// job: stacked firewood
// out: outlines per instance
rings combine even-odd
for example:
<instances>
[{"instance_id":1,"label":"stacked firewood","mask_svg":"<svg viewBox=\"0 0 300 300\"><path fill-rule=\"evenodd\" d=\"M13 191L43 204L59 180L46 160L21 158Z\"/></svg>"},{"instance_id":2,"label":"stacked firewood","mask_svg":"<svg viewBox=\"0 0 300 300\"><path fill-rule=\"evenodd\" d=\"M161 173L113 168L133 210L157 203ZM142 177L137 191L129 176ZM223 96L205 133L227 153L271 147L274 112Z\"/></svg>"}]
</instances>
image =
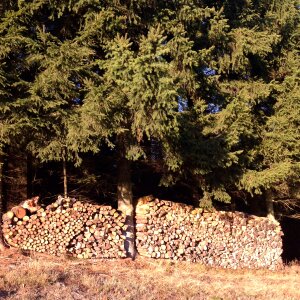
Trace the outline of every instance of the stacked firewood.
<instances>
[{"instance_id":1,"label":"stacked firewood","mask_svg":"<svg viewBox=\"0 0 300 300\"><path fill-rule=\"evenodd\" d=\"M138 253L144 256L154 258L160 258L198 262L211 266L218 266L226 268L259 268L261 267L273 269L281 265L282 241L281 237L282 233L279 224L266 218L257 217L239 212L229 212L219 211L209 212L202 209L193 209L193 207L164 200L160 201L151 197L144 197L139 200L136 209L136 241Z\"/></svg>"},{"instance_id":2,"label":"stacked firewood","mask_svg":"<svg viewBox=\"0 0 300 300\"><path fill-rule=\"evenodd\" d=\"M125 217L117 211L108 206L98 206L86 223L83 231L72 239L68 251L75 254L78 258L104 258L127 257L124 248L124 238L125 240L124 231L126 230Z\"/></svg>"},{"instance_id":3,"label":"stacked firewood","mask_svg":"<svg viewBox=\"0 0 300 300\"><path fill-rule=\"evenodd\" d=\"M25 250L30 250L38 252L44 252L55 255L67 254L81 258L121 257L125 257L123 230L125 230L125 216L111 207L107 206L100 206L81 202L74 199L59 197L57 201L49 205L44 209L39 207L36 212L32 213L20 206L14 208L3 216L3 223L2 228L4 237L7 243L15 247Z\"/></svg>"},{"instance_id":4,"label":"stacked firewood","mask_svg":"<svg viewBox=\"0 0 300 300\"><path fill-rule=\"evenodd\" d=\"M199 262L208 265L229 268L254 268L265 267L273 269L281 265L282 242L281 238L282 234L279 224L269 219L249 215L239 212L225 212L219 211L209 212L199 208L195 209L190 206L156 199L150 196L139 199L136 209L136 245L139 254L146 257ZM55 255L71 255L80 258L105 258L126 257L126 252L124 248L124 234L126 230L125 216L118 211L109 206L102 206L85 203L68 198L59 197L57 201L44 208L27 206L17 206L3 216L3 234L7 243L21 249L49 253Z\"/></svg>"}]
</instances>

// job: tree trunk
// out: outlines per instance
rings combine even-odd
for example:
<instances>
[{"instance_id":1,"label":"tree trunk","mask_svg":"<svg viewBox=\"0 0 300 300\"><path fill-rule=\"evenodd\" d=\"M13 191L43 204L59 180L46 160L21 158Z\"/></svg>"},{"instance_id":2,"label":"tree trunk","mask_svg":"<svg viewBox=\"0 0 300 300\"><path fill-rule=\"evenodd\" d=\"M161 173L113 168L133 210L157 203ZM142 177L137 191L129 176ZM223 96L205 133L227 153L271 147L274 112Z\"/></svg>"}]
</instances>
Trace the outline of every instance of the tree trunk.
<instances>
[{"instance_id":1,"label":"tree trunk","mask_svg":"<svg viewBox=\"0 0 300 300\"><path fill-rule=\"evenodd\" d=\"M265 194L266 208L267 213L267 217L272 220L275 220L274 208L273 199L273 194L271 190L269 189L270 190L266 190Z\"/></svg>"},{"instance_id":2,"label":"tree trunk","mask_svg":"<svg viewBox=\"0 0 300 300\"><path fill-rule=\"evenodd\" d=\"M67 176L67 168L65 156L63 158L63 177L64 193L64 198L67 198L68 194Z\"/></svg>"},{"instance_id":3,"label":"tree trunk","mask_svg":"<svg viewBox=\"0 0 300 300\"><path fill-rule=\"evenodd\" d=\"M1 1L0 6L0 16L1 18L4 14L6 7L5 3L6 5L6 2L5 1Z\"/></svg>"},{"instance_id":4,"label":"tree trunk","mask_svg":"<svg viewBox=\"0 0 300 300\"><path fill-rule=\"evenodd\" d=\"M27 174L27 155L20 149L15 147L11 147L7 146L5 149L5 184L6 200L10 206L14 206L19 204L21 200L27 199L27 179L28 181Z\"/></svg>"},{"instance_id":5,"label":"tree trunk","mask_svg":"<svg viewBox=\"0 0 300 300\"><path fill-rule=\"evenodd\" d=\"M3 192L3 176L4 160L2 155L0 153L0 219L0 225L2 225L2 217L4 212L5 206ZM4 243L3 238L2 230L0 230L0 251L2 251L5 247Z\"/></svg>"},{"instance_id":6,"label":"tree trunk","mask_svg":"<svg viewBox=\"0 0 300 300\"><path fill-rule=\"evenodd\" d=\"M262 197L256 196L258 197L254 197L248 200L247 201L247 202L249 206L248 211L249 209L249 213L255 215L259 216L264 217L266 212L266 208L265 210L266 205L263 200Z\"/></svg>"},{"instance_id":7,"label":"tree trunk","mask_svg":"<svg viewBox=\"0 0 300 300\"><path fill-rule=\"evenodd\" d=\"M120 152L120 156L118 166L118 180L117 187L118 209L126 215L126 221L127 229L125 233L126 238L125 241L125 249L128 257L134 259L136 255L135 242L134 218L133 199L132 191L131 172L131 165L130 161L126 159L125 154L125 145L120 143L119 142Z\"/></svg>"},{"instance_id":8,"label":"tree trunk","mask_svg":"<svg viewBox=\"0 0 300 300\"><path fill-rule=\"evenodd\" d=\"M3 192L4 194L3 187L3 177L4 161L3 157L0 152L0 219L0 225L2 225L2 216L4 212L4 199ZM0 18L2 18L4 14L5 10L5 1L1 1L0 6ZM4 245L3 238L2 230L0 230L0 251L4 249Z\"/></svg>"},{"instance_id":9,"label":"tree trunk","mask_svg":"<svg viewBox=\"0 0 300 300\"><path fill-rule=\"evenodd\" d=\"M33 179L33 169L32 162L33 160L31 155L29 154L27 154L27 198L31 198L33 195L33 185L32 187Z\"/></svg>"}]
</instances>

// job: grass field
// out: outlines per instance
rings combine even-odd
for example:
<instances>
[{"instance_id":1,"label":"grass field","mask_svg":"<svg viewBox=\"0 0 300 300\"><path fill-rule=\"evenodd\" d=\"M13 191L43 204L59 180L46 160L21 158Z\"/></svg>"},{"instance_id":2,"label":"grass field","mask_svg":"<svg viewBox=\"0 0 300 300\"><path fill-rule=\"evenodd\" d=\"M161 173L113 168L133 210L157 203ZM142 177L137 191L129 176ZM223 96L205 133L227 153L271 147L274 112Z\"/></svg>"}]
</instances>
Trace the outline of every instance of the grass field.
<instances>
[{"instance_id":1,"label":"grass field","mask_svg":"<svg viewBox=\"0 0 300 300\"><path fill-rule=\"evenodd\" d=\"M127 260L76 260L65 258L54 258L44 255L36 255L24 256L13 249L0 253L0 299L22 299L26 300L43 299L55 300L60 299L170 299L210 299L214 300L223 299L278 299L282 300L291 299L300 299L300 265L295 263L276 271L260 270L231 270L208 268L198 264L179 262L174 263L164 260L152 260L139 257L135 261Z\"/></svg>"}]
</instances>

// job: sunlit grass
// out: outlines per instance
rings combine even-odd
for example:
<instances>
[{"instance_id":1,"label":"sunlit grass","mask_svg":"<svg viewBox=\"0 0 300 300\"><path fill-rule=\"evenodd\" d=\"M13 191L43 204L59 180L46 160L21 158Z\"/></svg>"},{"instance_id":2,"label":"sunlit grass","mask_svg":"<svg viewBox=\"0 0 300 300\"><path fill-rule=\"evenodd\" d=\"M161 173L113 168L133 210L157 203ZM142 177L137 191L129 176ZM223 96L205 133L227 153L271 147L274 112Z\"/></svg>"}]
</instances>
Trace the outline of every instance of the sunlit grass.
<instances>
[{"instance_id":1,"label":"sunlit grass","mask_svg":"<svg viewBox=\"0 0 300 300\"><path fill-rule=\"evenodd\" d=\"M53 258L35 255L34 257L17 256L16 258L1 260L0 277L0 299L124 299L241 299L300 299L300 265L296 262L277 271L259 270L232 270L208 268L198 264L179 262L174 263L166 260L155 260L139 258L135 261L125 260L92 260L88 261L78 260L67 260L63 258Z\"/></svg>"}]
</instances>

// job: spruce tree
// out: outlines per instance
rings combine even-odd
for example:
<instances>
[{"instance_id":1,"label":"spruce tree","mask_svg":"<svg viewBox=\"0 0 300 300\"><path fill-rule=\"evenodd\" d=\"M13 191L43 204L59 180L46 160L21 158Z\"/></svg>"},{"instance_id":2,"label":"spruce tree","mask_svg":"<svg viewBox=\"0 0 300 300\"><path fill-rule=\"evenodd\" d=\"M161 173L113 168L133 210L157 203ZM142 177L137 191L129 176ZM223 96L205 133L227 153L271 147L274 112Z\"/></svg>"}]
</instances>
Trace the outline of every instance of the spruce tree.
<instances>
[{"instance_id":1,"label":"spruce tree","mask_svg":"<svg viewBox=\"0 0 300 300\"><path fill-rule=\"evenodd\" d=\"M280 36L279 40L271 55L268 70L268 75L271 81L272 95L264 104L264 108L267 112L261 132L261 142L255 150L257 159L255 164L252 169L247 170L241 180L242 186L247 190L253 193L264 193L267 203L268 216L274 217L273 201L278 202L283 211L281 213L294 214L293 210L299 206L300 201L299 186L300 146L299 142L300 133L299 129L300 119L299 66L300 68L299 51L299 40L300 28L299 9L296 1L281 1L280 3L274 2L266 13L266 26L272 26L274 32Z\"/></svg>"},{"instance_id":2,"label":"spruce tree","mask_svg":"<svg viewBox=\"0 0 300 300\"><path fill-rule=\"evenodd\" d=\"M113 149L118 167L117 194L119 208L127 214L129 222L132 226L133 202L131 172L131 164L146 157L145 142L155 139L163 149L161 165L162 177L161 184L167 186L183 180L197 194L201 205L209 206L214 201L228 202L244 193L248 199L262 193L271 198L286 199L297 198L299 158L299 73L299 51L297 42L299 37L299 16L297 2L293 0L275 1L143 1L60 1L32 0L12 3L0 27L0 51L1 55L0 88L6 99L1 104L2 131L1 136L22 142L22 146L44 161L80 162L80 152L101 151L104 143ZM127 250L134 256L132 245Z\"/></svg>"},{"instance_id":3,"label":"spruce tree","mask_svg":"<svg viewBox=\"0 0 300 300\"><path fill-rule=\"evenodd\" d=\"M106 4L106 11L115 16L114 20L107 21L108 15L96 9L85 22L80 35L94 48L100 57L99 64L99 78L86 82L88 92L81 110L83 124L80 130L76 130L77 137L86 143L82 149L93 149L93 145L89 143L94 136L119 150L119 161L123 168L122 174L128 174L127 178L119 176L121 184L119 190L128 183L124 188L123 199L128 198L127 204L132 202L129 171L129 162L145 155L140 145L140 140L153 138L157 139L163 147L164 158L164 174L162 184L168 185L180 180L187 181L198 190L202 205L209 205L214 200L229 202L239 193L249 192L259 193L269 188L263 181L263 177L255 176L262 188L256 188L254 183L246 179L248 175L261 169L263 163L261 150L265 141L264 133L274 114L275 103L282 81L277 83L272 76L278 55L285 51L282 46L287 39L282 31L274 30L274 25L280 18L274 10L282 13L287 8L293 12L296 8L295 1L278 4L271 0L259 3L248 1L236 3L227 0L222 7L219 2L200 3L196 1L185 2L177 1L159 2L155 5L138 1L131 5L122 4L112 5ZM102 32L100 28L98 36L92 29L95 20L106 26L109 21L113 30ZM187 111L177 111L176 104L180 101L187 103ZM297 24L295 12L292 24L281 24L282 28L291 28ZM159 71L164 63L168 72ZM159 86L163 77L167 85ZM153 56L149 58L150 51L151 47ZM163 87L164 94L158 94Z\"/></svg>"},{"instance_id":4,"label":"spruce tree","mask_svg":"<svg viewBox=\"0 0 300 300\"><path fill-rule=\"evenodd\" d=\"M69 23L68 16L60 15L65 10L62 2L57 7L55 3L50 4L46 1L33 1L26 3L20 3L7 13L1 26L3 38L3 48L8 50L7 65L12 68L11 76L14 81L15 88L6 104L8 114L6 119L15 127L14 131L10 130L10 135L14 136L20 144L20 137L23 142L21 146L41 161L61 161L63 165L64 189L65 196L67 195L66 166L67 160L78 163L79 159L78 154L67 139L68 123L74 113L80 99L82 77L90 64L90 57L93 51L82 45L76 38L76 30L73 34L72 29L78 24Z\"/></svg>"},{"instance_id":5,"label":"spruce tree","mask_svg":"<svg viewBox=\"0 0 300 300\"><path fill-rule=\"evenodd\" d=\"M279 199L281 194L288 198L297 197L296 192L299 186L298 179L299 147L297 143L299 136L298 128L299 118L298 94L297 89L299 76L297 72L298 64L298 55L297 42L299 34L299 15L296 1L285 1L278 3L274 1L255 2L250 1L240 2L227 1L221 8L218 2L207 3L215 12L212 18L202 23L204 29L201 35L194 30L189 30L188 34L194 43L192 49L199 54L198 64L193 63L191 72L196 80L180 96L188 100L189 108L180 117L180 134L172 139L171 143L166 148L170 153L169 157L177 167L172 177L168 174L167 180L192 180L191 184L198 187L203 196L201 200L202 205L210 205L212 200L229 202L239 194L249 192L254 198L256 194L265 193L266 201L273 189ZM282 154L285 146L285 158ZM202 38L194 38L196 34ZM293 192L287 196L288 190Z\"/></svg>"},{"instance_id":6,"label":"spruce tree","mask_svg":"<svg viewBox=\"0 0 300 300\"><path fill-rule=\"evenodd\" d=\"M8 132L9 126L5 117L5 113L7 108L4 104L7 100L8 95L9 97L9 93L7 90L8 80L5 65L5 59L7 56L7 49L0 45L0 207L1 225L2 223L2 216L4 212L6 205L6 200L4 196L4 168L5 146L9 143ZM7 7L7 2L3 1L0 5L0 21L4 17ZM3 239L2 232L1 230L0 237L0 251L4 250L4 244Z\"/></svg>"},{"instance_id":7,"label":"spruce tree","mask_svg":"<svg viewBox=\"0 0 300 300\"><path fill-rule=\"evenodd\" d=\"M201 42L200 37L207 29L201 24L213 18L218 18L219 12L213 8L201 7L195 1L186 6L184 2L160 2L156 4L151 2L136 1L131 3L117 4L106 3L104 12L102 7L97 9L86 19L80 34L82 39L94 49L99 57L98 64L98 78L87 80L84 84L88 92L83 100L83 104L80 110L81 116L72 133L72 139L77 140L81 150L94 150L95 140L106 143L118 152L118 207L127 214L129 225L133 224L133 207L130 163L146 156L142 146L143 141L153 138L160 142L164 149L164 165L167 174L163 180L163 184L170 184L170 173L181 172L182 160L178 154L174 152L173 141L179 138L179 123L181 114L178 110L178 103L179 97L186 98L201 102L197 91L199 87L197 69L202 68L202 60L208 59L207 51L199 52L195 51L201 46L195 45ZM109 25L110 30L103 31L99 27L99 32L95 33L93 25L96 19L99 24ZM128 253L134 257L134 249L129 237ZM108 19L107 11L115 17Z\"/></svg>"},{"instance_id":8,"label":"spruce tree","mask_svg":"<svg viewBox=\"0 0 300 300\"><path fill-rule=\"evenodd\" d=\"M30 118L28 126L32 127L34 122L37 126L33 133L33 140L29 142L27 148L38 158L42 161L60 161L63 163L64 193L67 197L67 183L66 164L68 160L79 164L78 151L73 146L72 141L67 138L69 122L76 114L76 108L80 100L80 85L89 65L89 58L92 54L92 51L83 46L79 45L76 40L68 40L61 42L49 33L41 33L40 39L36 41L39 48L36 53L32 53L28 58L29 63L39 65L39 70L36 75L34 80L29 89L30 95L28 101L28 110L33 114L34 118Z\"/></svg>"}]
</instances>

